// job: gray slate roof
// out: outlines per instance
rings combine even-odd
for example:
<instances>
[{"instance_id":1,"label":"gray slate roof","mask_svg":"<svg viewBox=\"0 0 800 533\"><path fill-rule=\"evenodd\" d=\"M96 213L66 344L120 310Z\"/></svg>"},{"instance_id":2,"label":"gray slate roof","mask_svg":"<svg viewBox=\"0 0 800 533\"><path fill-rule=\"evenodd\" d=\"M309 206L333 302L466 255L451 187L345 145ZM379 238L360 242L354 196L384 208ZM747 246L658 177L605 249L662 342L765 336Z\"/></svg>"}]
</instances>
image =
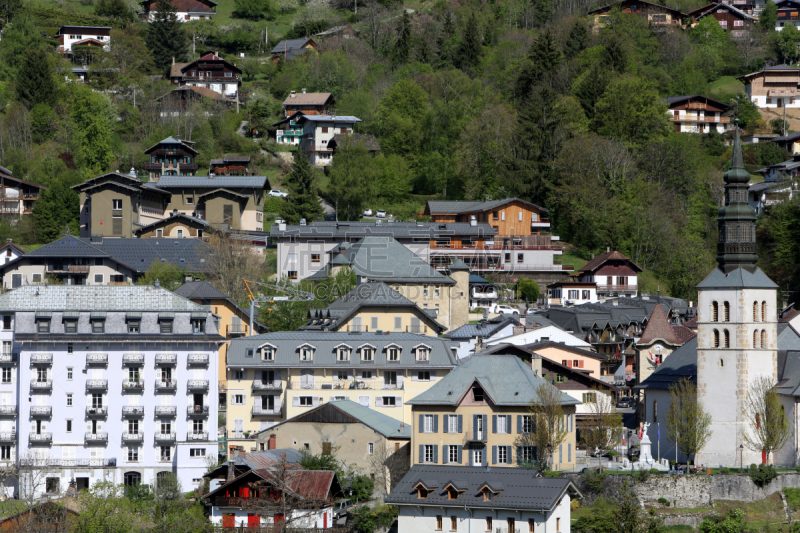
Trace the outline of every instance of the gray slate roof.
<instances>
[{"instance_id":1,"label":"gray slate roof","mask_svg":"<svg viewBox=\"0 0 800 533\"><path fill-rule=\"evenodd\" d=\"M548 382L535 374L531 368L515 355L477 354L462 360L461 365L455 369L428 389L405 403L411 405L458 405L464 395L477 380L494 404L500 406L527 406L535 396L537 387ZM576 405L582 402L562 393L562 405Z\"/></svg>"},{"instance_id":2,"label":"gray slate roof","mask_svg":"<svg viewBox=\"0 0 800 533\"><path fill-rule=\"evenodd\" d=\"M365 277L371 281L376 281L408 283L409 282L454 285L455 281L451 278L442 274L421 258L410 251L407 247L390 237L365 237L345 251L332 258L332 264L346 264L359 276Z\"/></svg>"},{"instance_id":3,"label":"gray slate roof","mask_svg":"<svg viewBox=\"0 0 800 533\"><path fill-rule=\"evenodd\" d=\"M313 413L330 409L336 409L354 418L387 438L400 439L411 439L411 425L350 400L333 400L311 410L284 421L263 432L270 432L274 427L289 423L305 422L304 418Z\"/></svg>"},{"instance_id":4,"label":"gray slate roof","mask_svg":"<svg viewBox=\"0 0 800 533\"><path fill-rule=\"evenodd\" d=\"M453 368L460 363L451 348L451 343L445 339L409 333L339 332L295 331L293 332L276 332L233 339L228 347L227 356L228 365L240 367L273 368L299 367L304 368L324 367L337 368ZM365 344L370 344L376 348L375 361L368 363L361 363L358 348ZM335 348L344 343L353 348L349 363L336 362ZM299 347L307 343L316 348L312 362L299 362ZM276 347L275 361L262 361L257 349L268 344ZM431 348L430 358L429 362L417 362L414 349L421 344ZM401 350L398 362L388 362L387 357L387 348L393 345L399 346ZM253 350L253 356L247 356L248 348Z\"/></svg>"},{"instance_id":5,"label":"gray slate roof","mask_svg":"<svg viewBox=\"0 0 800 533\"><path fill-rule=\"evenodd\" d=\"M696 383L697 371L697 336L667 356L657 370L646 379L634 387L634 389L644 389L669 390L672 385L684 379Z\"/></svg>"},{"instance_id":6,"label":"gray slate roof","mask_svg":"<svg viewBox=\"0 0 800 533\"><path fill-rule=\"evenodd\" d=\"M144 312L165 311L185 312L190 311L208 313L208 309L161 287L141 285L122 286L80 285L61 286L57 285L25 285L9 291L0 295L0 311L62 311L66 310L83 311L101 310L106 311L140 311Z\"/></svg>"},{"instance_id":7,"label":"gray slate roof","mask_svg":"<svg viewBox=\"0 0 800 533\"><path fill-rule=\"evenodd\" d=\"M187 272L204 272L208 266L206 259L210 252L210 247L198 239L175 239L163 238L149 239L127 238L107 238L97 242L73 236L63 236L55 241L34 250L15 260L0 266L0 271L8 268L20 261L30 260L32 258L52 259L71 258L108 258L126 266L138 274L144 273L153 262L166 262L185 268Z\"/></svg>"},{"instance_id":8,"label":"gray slate roof","mask_svg":"<svg viewBox=\"0 0 800 533\"><path fill-rule=\"evenodd\" d=\"M220 299L229 300L229 297L217 289L207 281L191 281L185 283L173 291L173 293L188 299Z\"/></svg>"},{"instance_id":9,"label":"gray slate roof","mask_svg":"<svg viewBox=\"0 0 800 533\"><path fill-rule=\"evenodd\" d=\"M263 189L269 187L268 176L246 176L224 175L216 175L212 177L204 176L182 176L161 176L154 186L160 188L200 187L215 188L250 188Z\"/></svg>"},{"instance_id":10,"label":"gray slate roof","mask_svg":"<svg viewBox=\"0 0 800 533\"><path fill-rule=\"evenodd\" d=\"M511 317L498 321L482 321L476 324L467 324L445 334L444 337L451 339L467 339L480 337L487 338L492 336L499 331L510 325L519 325L519 321Z\"/></svg>"},{"instance_id":11,"label":"gray slate roof","mask_svg":"<svg viewBox=\"0 0 800 533\"><path fill-rule=\"evenodd\" d=\"M271 51L272 54L282 54L286 51L290 51L300 49L307 43L314 40L308 38L303 38L299 39L282 40Z\"/></svg>"},{"instance_id":12,"label":"gray slate roof","mask_svg":"<svg viewBox=\"0 0 800 533\"><path fill-rule=\"evenodd\" d=\"M496 235L496 231L487 223L479 223L472 227L469 223L394 222L382 222L378 225L374 222L346 222L314 221L305 226L297 225L287 225L285 230L281 231L276 223L270 230L270 237L279 238L291 236L295 238L318 238L341 239L356 236L388 236L398 239L418 239L422 242L440 237L475 236L483 237Z\"/></svg>"},{"instance_id":13,"label":"gray slate roof","mask_svg":"<svg viewBox=\"0 0 800 533\"><path fill-rule=\"evenodd\" d=\"M545 208L515 197L513 198L507 198L499 200L475 201L451 201L429 200L427 204L431 214L451 214L466 213L478 211L488 211L507 204L513 201L519 201L532 206L543 212L549 212Z\"/></svg>"},{"instance_id":14,"label":"gray slate roof","mask_svg":"<svg viewBox=\"0 0 800 533\"><path fill-rule=\"evenodd\" d=\"M758 266L755 271L751 273L745 269L739 268L727 274L723 273L719 268L715 268L704 280L697 285L697 289L718 289L741 288L753 288L774 289L778 287Z\"/></svg>"},{"instance_id":15,"label":"gray slate roof","mask_svg":"<svg viewBox=\"0 0 800 533\"><path fill-rule=\"evenodd\" d=\"M434 506L438 508L448 507L459 508L469 507L485 509L489 511L497 509L516 509L528 511L549 511L556 507L568 490L580 498L580 494L569 479L537 477L535 469L499 467L483 468L456 466L442 466L414 465L406 474L386 499L386 503L396 505L411 505L417 507ZM465 490L454 500L449 500L447 493L442 490L451 480ZM429 488L436 488L423 500L419 498L414 488L421 480ZM493 496L492 501L485 501L479 490L485 484L501 492ZM466 487L460 486L466 482Z\"/></svg>"}]
</instances>

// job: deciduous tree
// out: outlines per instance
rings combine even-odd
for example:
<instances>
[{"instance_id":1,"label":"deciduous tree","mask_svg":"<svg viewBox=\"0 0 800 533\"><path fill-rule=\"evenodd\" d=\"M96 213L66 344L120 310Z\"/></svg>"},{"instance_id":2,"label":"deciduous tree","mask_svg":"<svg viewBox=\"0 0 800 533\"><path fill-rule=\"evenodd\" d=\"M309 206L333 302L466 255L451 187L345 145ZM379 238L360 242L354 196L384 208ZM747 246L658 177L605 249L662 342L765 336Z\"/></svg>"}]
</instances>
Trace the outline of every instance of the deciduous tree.
<instances>
[{"instance_id":1,"label":"deciduous tree","mask_svg":"<svg viewBox=\"0 0 800 533\"><path fill-rule=\"evenodd\" d=\"M593 401L588 403L588 413L586 417L586 425L582 432L584 441L588 449L603 452L608 452L612 450L621 442L623 434L622 415L617 412L611 396L595 388Z\"/></svg>"},{"instance_id":2,"label":"deciduous tree","mask_svg":"<svg viewBox=\"0 0 800 533\"><path fill-rule=\"evenodd\" d=\"M696 385L690 381L684 379L670 387L670 402L665 419L667 432L671 441L676 442L681 452L689 458L693 459L696 455L707 443L713 433L710 428L712 421L711 415L704 408L698 399Z\"/></svg>"},{"instance_id":3,"label":"deciduous tree","mask_svg":"<svg viewBox=\"0 0 800 533\"><path fill-rule=\"evenodd\" d=\"M536 387L534 396L528 407L533 425L532 432L521 434L519 440L520 445L526 445L536 447L540 468L547 468L553 457L547 457L548 449L551 453L563 443L569 433L567 427L563 405L564 398L562 392L549 382L544 382Z\"/></svg>"},{"instance_id":4,"label":"deciduous tree","mask_svg":"<svg viewBox=\"0 0 800 533\"><path fill-rule=\"evenodd\" d=\"M769 464L771 454L784 447L791 434L791 427L784 408L776 391L774 380L762 375L753 382L747 394L744 412L748 424L743 435L744 443L750 450L758 452L765 452L765 459Z\"/></svg>"}]
</instances>

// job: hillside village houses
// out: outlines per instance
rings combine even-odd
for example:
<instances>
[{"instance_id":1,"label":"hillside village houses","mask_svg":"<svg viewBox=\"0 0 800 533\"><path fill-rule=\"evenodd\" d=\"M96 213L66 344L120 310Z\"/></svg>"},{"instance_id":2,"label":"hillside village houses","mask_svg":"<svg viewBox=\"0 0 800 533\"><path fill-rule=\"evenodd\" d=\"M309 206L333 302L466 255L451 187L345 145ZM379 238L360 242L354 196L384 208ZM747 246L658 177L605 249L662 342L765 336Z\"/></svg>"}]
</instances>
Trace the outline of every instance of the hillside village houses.
<instances>
[{"instance_id":1,"label":"hillside village houses","mask_svg":"<svg viewBox=\"0 0 800 533\"><path fill-rule=\"evenodd\" d=\"M0 166L0 217L7 218L17 218L24 214L32 214L33 205L38 198L41 192L45 187L14 177L11 171L5 168Z\"/></svg>"},{"instance_id":2,"label":"hillside village houses","mask_svg":"<svg viewBox=\"0 0 800 533\"><path fill-rule=\"evenodd\" d=\"M212 0L172 0L172 3L175 8L177 20L183 22L194 20L199 20L211 18L216 12L217 3ZM141 15L144 20L150 22L154 20L156 13L156 0L145 0L139 3L142 9Z\"/></svg>"},{"instance_id":3,"label":"hillside village houses","mask_svg":"<svg viewBox=\"0 0 800 533\"><path fill-rule=\"evenodd\" d=\"M108 50L110 42L110 35L111 27L75 26L61 26L54 37L59 44L55 51L68 54L73 52L73 46L79 46L96 47Z\"/></svg>"},{"instance_id":4,"label":"hillside village houses","mask_svg":"<svg viewBox=\"0 0 800 533\"><path fill-rule=\"evenodd\" d=\"M241 78L242 70L234 64L227 61L214 52L203 52L197 60L189 63L173 63L170 69L169 80L179 86L192 86L200 88L207 88L230 99L237 99L239 88L242 82Z\"/></svg>"},{"instance_id":5,"label":"hillside village houses","mask_svg":"<svg viewBox=\"0 0 800 533\"><path fill-rule=\"evenodd\" d=\"M286 61L290 61L295 59L304 57L307 53L317 53L319 47L313 39L309 38L302 38L300 39L281 40L271 51L273 63L277 64L281 60Z\"/></svg>"},{"instance_id":6,"label":"hillside village houses","mask_svg":"<svg viewBox=\"0 0 800 533\"><path fill-rule=\"evenodd\" d=\"M349 400L411 425L411 408L406 402L426 390L458 365L458 360L446 339L402 332L353 332L285 331L238 338L231 340L227 353L227 434L229 450L238 449L248 452L257 445L249 436L333 400Z\"/></svg>"},{"instance_id":7,"label":"hillside village houses","mask_svg":"<svg viewBox=\"0 0 800 533\"><path fill-rule=\"evenodd\" d=\"M225 339L218 334L217 317L205 308L157 286L22 286L0 296L3 379L0 383L0 404L2 409L0 454L4 462L23 467L19 485L20 494L61 492L74 480L79 491L101 480L122 484L157 483L164 473L176 474L185 488L200 486L208 457L214 457L217 451L217 404L214 397L218 375L218 345Z\"/></svg>"},{"instance_id":8,"label":"hillside village houses","mask_svg":"<svg viewBox=\"0 0 800 533\"><path fill-rule=\"evenodd\" d=\"M669 105L668 113L669 119L674 125L676 132L707 133L714 131L721 134L727 132L730 126L730 117L722 116L731 106L701 95L692 95L688 96L675 96L666 98L662 100Z\"/></svg>"},{"instance_id":9,"label":"hillside village houses","mask_svg":"<svg viewBox=\"0 0 800 533\"><path fill-rule=\"evenodd\" d=\"M283 128L276 131L276 143L283 144L299 145L303 134L303 127L297 121L301 115L330 115L331 107L335 102L331 93L307 93L305 88L299 93L293 90L282 104L284 115L284 119L274 124L275 127L285 124Z\"/></svg>"},{"instance_id":10,"label":"hillside village houses","mask_svg":"<svg viewBox=\"0 0 800 533\"><path fill-rule=\"evenodd\" d=\"M798 95L798 85L800 85L800 69L784 65L769 66L763 70L747 74L738 78L744 83L745 92L752 102L760 108L791 108L800 107L800 95Z\"/></svg>"}]
</instances>

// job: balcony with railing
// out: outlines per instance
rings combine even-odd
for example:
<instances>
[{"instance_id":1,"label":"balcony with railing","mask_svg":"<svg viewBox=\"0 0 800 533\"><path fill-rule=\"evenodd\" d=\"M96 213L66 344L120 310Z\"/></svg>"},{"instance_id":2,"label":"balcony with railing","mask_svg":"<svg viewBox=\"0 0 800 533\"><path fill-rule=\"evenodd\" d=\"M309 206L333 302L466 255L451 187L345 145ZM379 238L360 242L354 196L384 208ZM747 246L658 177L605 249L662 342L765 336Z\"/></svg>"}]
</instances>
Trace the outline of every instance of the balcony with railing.
<instances>
[{"instance_id":1,"label":"balcony with railing","mask_svg":"<svg viewBox=\"0 0 800 533\"><path fill-rule=\"evenodd\" d=\"M204 353L197 353L195 354L188 354L187 361L188 365L209 365L209 355Z\"/></svg>"},{"instance_id":2,"label":"balcony with railing","mask_svg":"<svg viewBox=\"0 0 800 533\"><path fill-rule=\"evenodd\" d=\"M87 444L98 443L108 443L108 432L98 432L96 433L85 433L85 441Z\"/></svg>"},{"instance_id":3,"label":"balcony with railing","mask_svg":"<svg viewBox=\"0 0 800 533\"><path fill-rule=\"evenodd\" d=\"M177 408L174 406L156 406L155 409L155 417L175 417L177 414Z\"/></svg>"},{"instance_id":4,"label":"balcony with railing","mask_svg":"<svg viewBox=\"0 0 800 533\"><path fill-rule=\"evenodd\" d=\"M309 380L289 380L286 388L296 390L340 390L344 389L361 390L403 390L403 384L388 382L379 379L367 380L323 380L319 379Z\"/></svg>"},{"instance_id":5,"label":"balcony with railing","mask_svg":"<svg viewBox=\"0 0 800 533\"><path fill-rule=\"evenodd\" d=\"M143 364L145 359L144 354L138 353L123 353L123 364Z\"/></svg>"},{"instance_id":6,"label":"balcony with railing","mask_svg":"<svg viewBox=\"0 0 800 533\"><path fill-rule=\"evenodd\" d=\"M1 405L0 408L0 416L16 416L17 414L17 406L15 405Z\"/></svg>"},{"instance_id":7,"label":"balcony with railing","mask_svg":"<svg viewBox=\"0 0 800 533\"><path fill-rule=\"evenodd\" d=\"M52 432L43 432L41 433L31 433L29 436L29 440L31 444L48 444L52 442Z\"/></svg>"},{"instance_id":8,"label":"balcony with railing","mask_svg":"<svg viewBox=\"0 0 800 533\"><path fill-rule=\"evenodd\" d=\"M191 431L187 433L187 441L208 441L208 432L199 432Z\"/></svg>"},{"instance_id":9,"label":"balcony with railing","mask_svg":"<svg viewBox=\"0 0 800 533\"><path fill-rule=\"evenodd\" d=\"M609 292L638 291L638 285L635 284L601 285L598 284L597 289L597 293L604 292L602 293Z\"/></svg>"},{"instance_id":10,"label":"balcony with railing","mask_svg":"<svg viewBox=\"0 0 800 533\"><path fill-rule=\"evenodd\" d=\"M144 407L140 406L123 406L122 413L123 417L132 418L144 417Z\"/></svg>"},{"instance_id":11,"label":"balcony with railing","mask_svg":"<svg viewBox=\"0 0 800 533\"><path fill-rule=\"evenodd\" d=\"M144 433L132 433L122 432L122 443L142 443L144 440Z\"/></svg>"},{"instance_id":12,"label":"balcony with railing","mask_svg":"<svg viewBox=\"0 0 800 533\"><path fill-rule=\"evenodd\" d=\"M83 274L89 274L89 265L65 264L48 264L46 267L46 271L49 273L60 273Z\"/></svg>"},{"instance_id":13,"label":"balcony with railing","mask_svg":"<svg viewBox=\"0 0 800 533\"><path fill-rule=\"evenodd\" d=\"M140 392L144 390L144 379L127 379L123 380L122 387L123 391L133 391Z\"/></svg>"},{"instance_id":14,"label":"balcony with railing","mask_svg":"<svg viewBox=\"0 0 800 533\"><path fill-rule=\"evenodd\" d=\"M3 351L0 355L0 363L16 363L18 360L18 354L11 352Z\"/></svg>"},{"instance_id":15,"label":"balcony with railing","mask_svg":"<svg viewBox=\"0 0 800 533\"><path fill-rule=\"evenodd\" d=\"M108 379L91 379L86 381L86 390L108 390Z\"/></svg>"},{"instance_id":16,"label":"balcony with railing","mask_svg":"<svg viewBox=\"0 0 800 533\"><path fill-rule=\"evenodd\" d=\"M86 360L87 365L108 365L108 353L87 353Z\"/></svg>"},{"instance_id":17,"label":"balcony with railing","mask_svg":"<svg viewBox=\"0 0 800 533\"><path fill-rule=\"evenodd\" d=\"M86 416L92 418L102 418L108 416L108 408L104 406L96 407L86 406Z\"/></svg>"},{"instance_id":18,"label":"balcony with railing","mask_svg":"<svg viewBox=\"0 0 800 533\"><path fill-rule=\"evenodd\" d=\"M208 390L209 386L209 380L187 380L187 390Z\"/></svg>"},{"instance_id":19,"label":"balcony with railing","mask_svg":"<svg viewBox=\"0 0 800 533\"><path fill-rule=\"evenodd\" d=\"M155 382L155 391L162 391L169 390L173 391L177 389L177 379L157 379Z\"/></svg>"},{"instance_id":20,"label":"balcony with railing","mask_svg":"<svg viewBox=\"0 0 800 533\"><path fill-rule=\"evenodd\" d=\"M52 380L46 379L32 379L31 382L31 390L52 390Z\"/></svg>"},{"instance_id":21,"label":"balcony with railing","mask_svg":"<svg viewBox=\"0 0 800 533\"><path fill-rule=\"evenodd\" d=\"M257 380L253 380L251 387L253 391L278 391L282 390L282 381L280 380L267 381Z\"/></svg>"},{"instance_id":22,"label":"balcony with railing","mask_svg":"<svg viewBox=\"0 0 800 533\"><path fill-rule=\"evenodd\" d=\"M232 324L226 326L226 336L238 336L247 335L248 330L248 326L242 322L238 324Z\"/></svg>"},{"instance_id":23,"label":"balcony with railing","mask_svg":"<svg viewBox=\"0 0 800 533\"><path fill-rule=\"evenodd\" d=\"M533 235L524 237L524 241L516 240L518 241L509 240L506 242L500 237L496 237L494 241L488 241L440 240L431 242L430 247L432 252L443 250L463 250L492 252L536 250L562 250L561 245L554 245L552 236L548 235ZM532 224L549 223L549 221L541 220L530 223Z\"/></svg>"},{"instance_id":24,"label":"balcony with railing","mask_svg":"<svg viewBox=\"0 0 800 533\"><path fill-rule=\"evenodd\" d=\"M36 365L52 365L53 359L53 353L32 353L30 357L31 364Z\"/></svg>"},{"instance_id":25,"label":"balcony with railing","mask_svg":"<svg viewBox=\"0 0 800 533\"><path fill-rule=\"evenodd\" d=\"M156 365L177 365L177 354L160 353L162 354L156 354L155 361Z\"/></svg>"},{"instance_id":26,"label":"balcony with railing","mask_svg":"<svg viewBox=\"0 0 800 533\"><path fill-rule=\"evenodd\" d=\"M176 441L176 435L173 431L169 433L155 433L154 438L156 443L170 443Z\"/></svg>"},{"instance_id":27,"label":"balcony with railing","mask_svg":"<svg viewBox=\"0 0 800 533\"><path fill-rule=\"evenodd\" d=\"M281 406L277 405L272 408L261 406L263 405L254 405L252 409L251 414L255 416L266 415L270 416L275 415L281 415Z\"/></svg>"},{"instance_id":28,"label":"balcony with railing","mask_svg":"<svg viewBox=\"0 0 800 533\"><path fill-rule=\"evenodd\" d=\"M50 418L52 415L52 406L32 406L30 409L30 416L33 418Z\"/></svg>"},{"instance_id":29,"label":"balcony with railing","mask_svg":"<svg viewBox=\"0 0 800 533\"><path fill-rule=\"evenodd\" d=\"M207 417L209 413L209 406L205 405L191 405L187 407L187 415L191 417Z\"/></svg>"},{"instance_id":30,"label":"balcony with railing","mask_svg":"<svg viewBox=\"0 0 800 533\"><path fill-rule=\"evenodd\" d=\"M0 432L0 442L4 442L15 441L16 439L16 431L12 430L13 431L6 431Z\"/></svg>"}]
</instances>

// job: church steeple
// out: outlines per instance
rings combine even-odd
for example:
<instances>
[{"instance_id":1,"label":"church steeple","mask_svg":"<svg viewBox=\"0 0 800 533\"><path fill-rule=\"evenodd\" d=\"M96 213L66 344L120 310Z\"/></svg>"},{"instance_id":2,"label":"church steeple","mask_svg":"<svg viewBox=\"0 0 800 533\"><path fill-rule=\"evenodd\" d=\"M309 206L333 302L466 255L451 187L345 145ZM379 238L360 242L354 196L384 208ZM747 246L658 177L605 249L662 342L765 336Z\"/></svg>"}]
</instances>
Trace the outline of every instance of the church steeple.
<instances>
[{"instance_id":1,"label":"church steeple","mask_svg":"<svg viewBox=\"0 0 800 533\"><path fill-rule=\"evenodd\" d=\"M744 168L738 127L737 123L735 135L731 165L730 170L724 174L725 188L725 205L719 210L718 219L719 234L717 260L720 269L727 274L739 268L743 268L752 273L756 270L757 259L755 234L756 212L748 203L748 194L750 175Z\"/></svg>"}]
</instances>

